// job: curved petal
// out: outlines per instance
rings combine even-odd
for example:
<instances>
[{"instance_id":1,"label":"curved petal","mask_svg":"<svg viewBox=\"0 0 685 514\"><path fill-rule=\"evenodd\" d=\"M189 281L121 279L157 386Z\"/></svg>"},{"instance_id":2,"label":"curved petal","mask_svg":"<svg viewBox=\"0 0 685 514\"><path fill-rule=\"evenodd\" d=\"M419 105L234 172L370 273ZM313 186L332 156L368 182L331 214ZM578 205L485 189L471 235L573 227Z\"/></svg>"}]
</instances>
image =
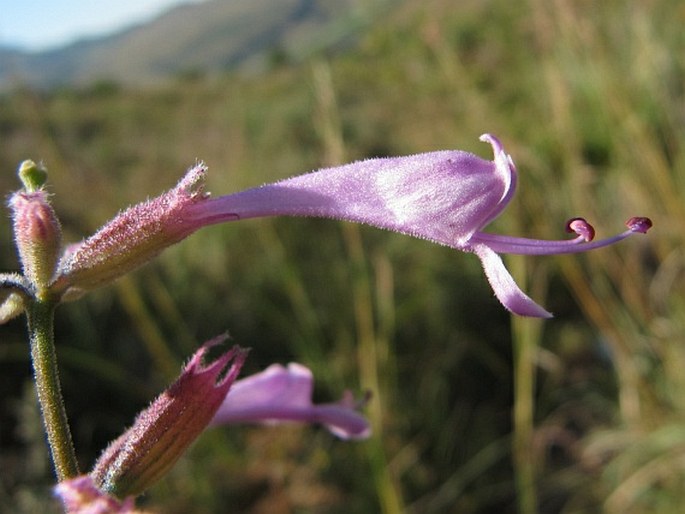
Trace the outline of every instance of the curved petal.
<instances>
[{"instance_id":1,"label":"curved petal","mask_svg":"<svg viewBox=\"0 0 685 514\"><path fill-rule=\"evenodd\" d=\"M524 316L544 318L551 318L553 315L535 302L520 289L504 265L499 255L485 244L477 244L470 248L481 260L486 276L496 296L504 306L506 308L513 313Z\"/></svg>"},{"instance_id":2,"label":"curved petal","mask_svg":"<svg viewBox=\"0 0 685 514\"><path fill-rule=\"evenodd\" d=\"M480 141L489 143L492 147L494 155L493 161L496 173L504 185L502 197L488 216L483 222L481 226L482 228L497 217L509 203L515 193L517 182L517 171L514 162L510 155L506 153L499 139L491 134L486 133L480 136Z\"/></svg>"}]
</instances>

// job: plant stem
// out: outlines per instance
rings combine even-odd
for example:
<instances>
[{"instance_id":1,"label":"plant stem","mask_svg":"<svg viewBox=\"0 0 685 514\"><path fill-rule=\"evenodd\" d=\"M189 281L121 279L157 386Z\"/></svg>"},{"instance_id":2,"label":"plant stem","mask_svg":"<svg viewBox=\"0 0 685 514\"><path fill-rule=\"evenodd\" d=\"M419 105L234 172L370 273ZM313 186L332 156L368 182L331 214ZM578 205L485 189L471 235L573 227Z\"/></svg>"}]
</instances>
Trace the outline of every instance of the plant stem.
<instances>
[{"instance_id":1,"label":"plant stem","mask_svg":"<svg viewBox=\"0 0 685 514\"><path fill-rule=\"evenodd\" d=\"M53 325L55 304L48 300L35 299L27 306L28 327L30 339L32 360L39 403L56 474L59 481L78 476L79 471L67 418L62 397L55 351Z\"/></svg>"}]
</instances>

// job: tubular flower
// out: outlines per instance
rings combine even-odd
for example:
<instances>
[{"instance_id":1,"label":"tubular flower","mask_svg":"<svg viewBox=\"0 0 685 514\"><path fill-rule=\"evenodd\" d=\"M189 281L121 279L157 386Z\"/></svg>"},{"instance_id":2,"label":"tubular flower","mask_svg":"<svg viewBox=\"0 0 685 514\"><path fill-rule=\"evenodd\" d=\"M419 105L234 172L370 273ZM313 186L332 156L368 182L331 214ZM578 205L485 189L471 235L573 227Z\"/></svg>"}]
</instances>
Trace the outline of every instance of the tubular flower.
<instances>
[{"instance_id":1,"label":"tubular flower","mask_svg":"<svg viewBox=\"0 0 685 514\"><path fill-rule=\"evenodd\" d=\"M550 241L504 236L482 232L483 228L500 214L513 197L517 177L515 165L496 137L485 133L480 139L493 147L494 159L490 161L464 151L440 151L409 156L371 159L309 173L229 195L212 198L202 192L206 169L202 163L192 168L176 188L156 198L133 207L116 217L91 237L67 251L60 261L53 287L67 295L102 285L127 272L153 257L164 248L179 241L201 227L222 222L269 216L321 217L361 223L421 238L478 256L496 296L509 311L523 316L548 317L552 315L522 292L504 266L499 253L547 255L579 252L612 244L637 232L645 233L651 226L649 218L630 218L627 231L607 239L592 241L595 229L582 218L573 218L566 227L577 236L569 240Z\"/></svg>"},{"instance_id":2,"label":"tubular flower","mask_svg":"<svg viewBox=\"0 0 685 514\"><path fill-rule=\"evenodd\" d=\"M252 422L260 422L275 423L285 421L292 421L323 424L334 434L343 439L363 439L370 436L371 431L368 421L356 411L366 401L356 402L347 390L340 402L316 405L312 404L313 376L309 369L297 363L290 363L287 368L278 364L273 364L261 372L235 382L212 420L212 425Z\"/></svg>"},{"instance_id":3,"label":"tubular flower","mask_svg":"<svg viewBox=\"0 0 685 514\"><path fill-rule=\"evenodd\" d=\"M547 255L579 252L612 244L637 232L644 233L652 226L649 218L631 218L627 223L627 231L607 239L593 242L594 228L582 218L572 219L566 227L578 237L560 241L536 240L485 233L481 230L501 213L512 198L515 191L517 176L515 165L496 137L486 134L479 139L492 145L495 160L489 161L464 151L442 151L403 157L371 159L290 178L279 182L194 204L187 211L193 222L201 225L248 218L280 215L330 218L366 224L421 238L459 250L474 253L480 258L486 275L497 297L506 308L515 314L537 317L552 317L549 313L520 290L502 262L499 253Z\"/></svg>"},{"instance_id":4,"label":"tubular flower","mask_svg":"<svg viewBox=\"0 0 685 514\"><path fill-rule=\"evenodd\" d=\"M355 402L348 391L339 403L318 405L312 405L313 376L309 369L299 364L290 364L287 369L279 365L272 365L264 371L240 380L236 380L248 352L236 346L207 365L202 363L209 349L223 342L227 336L223 335L206 342L193 356L176 381L147 408L138 415L133 425L109 445L96 462L86 485L92 484L104 494L120 499L140 494L164 475L184 452L208 426L252 422L298 421L324 424L331 432L344 439L362 439L371 435L368 421L356 411L366 402Z\"/></svg>"}]
</instances>

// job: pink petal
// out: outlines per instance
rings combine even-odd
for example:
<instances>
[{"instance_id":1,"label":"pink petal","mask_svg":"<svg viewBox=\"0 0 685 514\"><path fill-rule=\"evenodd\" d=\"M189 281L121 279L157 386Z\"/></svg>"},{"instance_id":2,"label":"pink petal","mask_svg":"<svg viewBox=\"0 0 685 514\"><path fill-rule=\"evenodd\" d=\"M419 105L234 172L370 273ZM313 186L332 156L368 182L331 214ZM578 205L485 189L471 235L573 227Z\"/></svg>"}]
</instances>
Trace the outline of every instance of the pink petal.
<instances>
[{"instance_id":1,"label":"pink petal","mask_svg":"<svg viewBox=\"0 0 685 514\"><path fill-rule=\"evenodd\" d=\"M477 244L472 247L472 251L480 258L487 278L496 296L504 306L506 308L513 313L524 316L546 318L550 318L554 316L536 303L529 297L521 291L504 265L498 254L485 244Z\"/></svg>"}]
</instances>

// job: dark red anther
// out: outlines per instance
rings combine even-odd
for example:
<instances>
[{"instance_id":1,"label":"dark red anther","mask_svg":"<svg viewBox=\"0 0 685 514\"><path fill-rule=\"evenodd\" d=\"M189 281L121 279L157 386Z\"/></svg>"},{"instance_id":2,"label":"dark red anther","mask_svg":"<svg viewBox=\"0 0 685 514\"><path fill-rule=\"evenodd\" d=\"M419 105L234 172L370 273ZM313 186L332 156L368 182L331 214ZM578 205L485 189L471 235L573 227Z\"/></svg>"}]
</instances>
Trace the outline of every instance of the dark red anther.
<instances>
[{"instance_id":1,"label":"dark red anther","mask_svg":"<svg viewBox=\"0 0 685 514\"><path fill-rule=\"evenodd\" d=\"M574 233L582 237L587 242L592 241L595 236L595 231L592 225L587 222L584 218L577 217L569 220L566 224L566 231L569 233Z\"/></svg>"},{"instance_id":2,"label":"dark red anther","mask_svg":"<svg viewBox=\"0 0 685 514\"><path fill-rule=\"evenodd\" d=\"M626 221L626 225L632 232L646 233L653 225L652 221L646 217L632 217Z\"/></svg>"}]
</instances>

